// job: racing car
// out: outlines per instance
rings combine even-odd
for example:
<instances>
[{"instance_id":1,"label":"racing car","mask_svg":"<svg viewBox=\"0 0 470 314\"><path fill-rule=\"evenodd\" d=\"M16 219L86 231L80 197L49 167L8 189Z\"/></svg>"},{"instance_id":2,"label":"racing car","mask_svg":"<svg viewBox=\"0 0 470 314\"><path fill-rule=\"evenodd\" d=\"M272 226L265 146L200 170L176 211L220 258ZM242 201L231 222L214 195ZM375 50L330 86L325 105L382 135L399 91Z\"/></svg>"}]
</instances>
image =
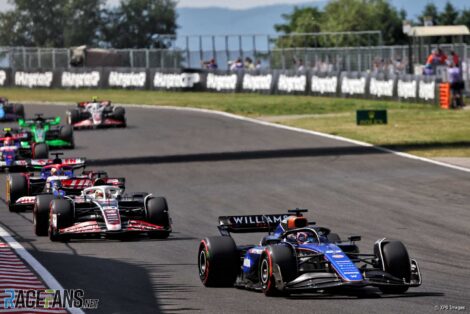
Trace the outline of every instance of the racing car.
<instances>
[{"instance_id":1,"label":"racing car","mask_svg":"<svg viewBox=\"0 0 470 314\"><path fill-rule=\"evenodd\" d=\"M73 237L88 236L103 236L107 237L146 233L151 238L163 239L168 237L172 230L166 199L162 197L157 197L147 193L135 193L131 195L122 195L122 189L115 186L102 185L84 189L80 196L57 198L47 195L41 195L37 197L33 214L35 223L36 235L49 235L50 241L66 241Z\"/></svg>"},{"instance_id":2,"label":"racing car","mask_svg":"<svg viewBox=\"0 0 470 314\"><path fill-rule=\"evenodd\" d=\"M0 97L0 121L16 121L20 118L24 118L25 114L24 110L24 106L21 104L11 104L6 97Z\"/></svg>"},{"instance_id":3,"label":"racing car","mask_svg":"<svg viewBox=\"0 0 470 314\"><path fill-rule=\"evenodd\" d=\"M35 119L19 119L18 123L25 136L24 140L22 140L21 144L23 148L29 148L34 143L46 143L49 148L74 148L74 143L73 128L68 125L64 125L60 126L61 119L59 116L53 117L43 117L43 114L35 114Z\"/></svg>"},{"instance_id":4,"label":"racing car","mask_svg":"<svg viewBox=\"0 0 470 314\"><path fill-rule=\"evenodd\" d=\"M85 170L80 174L75 174L74 171L85 167L85 158L71 158L59 159L60 153L56 153L56 159L45 159L31 160L29 167L40 168L40 172L37 177L32 173L10 174L7 179L7 202L10 211L14 212L22 210L33 210L38 196L47 194L56 197L62 197L66 195L79 195L83 189L98 185L112 185L121 189L125 189L125 178L110 178L106 172Z\"/></svg>"},{"instance_id":5,"label":"racing car","mask_svg":"<svg viewBox=\"0 0 470 314\"><path fill-rule=\"evenodd\" d=\"M95 96L91 102L80 102L77 104L77 108L67 111L67 120L68 124L72 125L74 129L94 128L115 127L126 127L125 109L121 107L114 107L111 105L111 101L99 101Z\"/></svg>"},{"instance_id":6,"label":"racing car","mask_svg":"<svg viewBox=\"0 0 470 314\"><path fill-rule=\"evenodd\" d=\"M0 139L0 169L2 170L9 169L7 170L23 169L28 166L28 158L44 158L48 156L48 148L46 144L42 143L34 144L28 148L22 148L21 143L25 136L24 134L19 134L10 128L5 128L3 136Z\"/></svg>"},{"instance_id":7,"label":"racing car","mask_svg":"<svg viewBox=\"0 0 470 314\"><path fill-rule=\"evenodd\" d=\"M407 250L402 242L383 238L375 242L373 254L361 254L355 242L361 240L361 236L350 236L348 241L342 241L338 234L307 220L303 215L308 210L294 209L285 214L219 217L219 229L221 236L209 237L201 240L198 251L198 264L199 276L203 284L208 287L219 286L231 286L262 291L267 296L273 296L294 293L329 291L339 287L357 287L372 286L377 287L384 293L402 294L410 287L421 286L421 274L416 260L409 257ZM267 236L263 237L260 244L237 246L230 233L269 232Z\"/></svg>"}]
</instances>

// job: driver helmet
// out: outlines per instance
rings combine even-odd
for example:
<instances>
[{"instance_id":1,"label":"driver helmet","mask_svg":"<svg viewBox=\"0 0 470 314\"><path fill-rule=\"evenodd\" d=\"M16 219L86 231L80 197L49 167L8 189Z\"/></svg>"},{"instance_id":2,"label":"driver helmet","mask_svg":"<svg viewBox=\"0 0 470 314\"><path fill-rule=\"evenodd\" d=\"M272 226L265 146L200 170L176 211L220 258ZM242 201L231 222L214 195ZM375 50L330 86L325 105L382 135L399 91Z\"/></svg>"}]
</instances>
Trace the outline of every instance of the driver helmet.
<instances>
[{"instance_id":1,"label":"driver helmet","mask_svg":"<svg viewBox=\"0 0 470 314\"><path fill-rule=\"evenodd\" d=\"M301 231L303 232L298 232L296 236L297 242L301 244L304 243L308 242L309 240L309 236L307 232L305 232Z\"/></svg>"},{"instance_id":2,"label":"driver helmet","mask_svg":"<svg viewBox=\"0 0 470 314\"><path fill-rule=\"evenodd\" d=\"M51 173L51 177L52 176L59 174L56 172L58 172L57 168L53 167L52 167L50 173Z\"/></svg>"},{"instance_id":3,"label":"driver helmet","mask_svg":"<svg viewBox=\"0 0 470 314\"><path fill-rule=\"evenodd\" d=\"M97 96L93 96L92 98L92 102L98 102L98 97Z\"/></svg>"},{"instance_id":4,"label":"driver helmet","mask_svg":"<svg viewBox=\"0 0 470 314\"><path fill-rule=\"evenodd\" d=\"M104 195L102 190L96 190L95 193L95 198L97 199L101 199L105 196Z\"/></svg>"}]
</instances>

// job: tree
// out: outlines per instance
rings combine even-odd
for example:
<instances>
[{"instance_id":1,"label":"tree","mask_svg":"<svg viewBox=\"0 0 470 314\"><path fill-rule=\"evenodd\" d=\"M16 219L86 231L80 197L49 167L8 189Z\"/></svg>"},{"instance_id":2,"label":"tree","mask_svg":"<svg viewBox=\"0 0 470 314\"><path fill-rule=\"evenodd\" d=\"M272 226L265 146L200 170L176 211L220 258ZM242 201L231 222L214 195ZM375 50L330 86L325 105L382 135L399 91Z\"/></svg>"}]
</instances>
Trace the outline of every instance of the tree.
<instances>
[{"instance_id":1,"label":"tree","mask_svg":"<svg viewBox=\"0 0 470 314\"><path fill-rule=\"evenodd\" d=\"M276 24L274 27L277 32L281 32L286 36L281 36L277 41L276 45L279 47L284 47L315 46L317 41L314 38L306 36L288 36L289 34L296 33L316 33L321 31L322 13L316 7L308 8L302 8L294 7L293 13L289 14L283 14L282 17L288 23L284 24Z\"/></svg>"},{"instance_id":2,"label":"tree","mask_svg":"<svg viewBox=\"0 0 470 314\"><path fill-rule=\"evenodd\" d=\"M175 34L177 29L176 20L176 2L173 0L121 0L120 5L115 11L108 11L107 16L103 30L104 39L111 46L115 48L166 48L167 46L158 35L161 34Z\"/></svg>"},{"instance_id":3,"label":"tree","mask_svg":"<svg viewBox=\"0 0 470 314\"><path fill-rule=\"evenodd\" d=\"M12 46L63 47L73 45L92 44L97 41L98 31L102 11L100 7L105 2L102 0L43 0L39 1L21 0L13 0L14 9L0 14L0 44Z\"/></svg>"},{"instance_id":4,"label":"tree","mask_svg":"<svg viewBox=\"0 0 470 314\"><path fill-rule=\"evenodd\" d=\"M71 1L68 1L67 5L64 9L64 13L66 17L64 32L64 44L66 47L83 45L92 45L90 46L98 45L99 41L99 31L101 28L103 16L103 7L105 3L105 0L75 0Z\"/></svg>"},{"instance_id":5,"label":"tree","mask_svg":"<svg viewBox=\"0 0 470 314\"><path fill-rule=\"evenodd\" d=\"M432 21L433 25L437 25L439 20L439 13L437 8L435 4L431 3L428 3L424 8L423 12L422 13L418 18L420 25L424 25L425 18L430 18Z\"/></svg>"},{"instance_id":6,"label":"tree","mask_svg":"<svg viewBox=\"0 0 470 314\"><path fill-rule=\"evenodd\" d=\"M456 10L454 6L449 2L447 2L444 8L443 12L440 13L438 17L437 21L439 25L455 25L458 19L459 14Z\"/></svg>"},{"instance_id":7,"label":"tree","mask_svg":"<svg viewBox=\"0 0 470 314\"><path fill-rule=\"evenodd\" d=\"M391 6L387 0L332 0L325 7L323 12L315 8L295 8L293 13L283 16L287 23L274 26L277 32L283 32L287 34L293 32L349 32L379 30L383 35L385 44L403 43L406 39L402 31L402 19L405 15L404 12L398 12L395 8ZM378 36L368 35L355 35L352 33L348 35L334 36L323 36L314 41L311 38L309 41L296 39L288 39L282 38L277 41L277 45L282 47L317 46L317 44L324 47L333 46L346 46L369 45L378 43Z\"/></svg>"}]
</instances>

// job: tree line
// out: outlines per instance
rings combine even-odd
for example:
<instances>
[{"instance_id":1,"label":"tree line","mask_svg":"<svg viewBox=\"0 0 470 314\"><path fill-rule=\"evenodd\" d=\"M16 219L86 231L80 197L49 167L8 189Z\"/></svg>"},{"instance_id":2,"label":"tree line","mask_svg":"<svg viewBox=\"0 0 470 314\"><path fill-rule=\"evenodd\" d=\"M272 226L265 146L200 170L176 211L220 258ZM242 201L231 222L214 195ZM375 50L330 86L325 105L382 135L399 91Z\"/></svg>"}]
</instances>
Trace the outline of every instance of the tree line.
<instances>
[{"instance_id":1,"label":"tree line","mask_svg":"<svg viewBox=\"0 0 470 314\"><path fill-rule=\"evenodd\" d=\"M0 13L0 46L51 47L67 47L83 45L102 47L125 48L165 48L168 44L157 34L175 34L177 27L176 0L121 0L117 7L109 8L105 6L105 0L42 0L38 1L24 0L9 0L13 6L12 10Z\"/></svg>"},{"instance_id":2,"label":"tree line","mask_svg":"<svg viewBox=\"0 0 470 314\"><path fill-rule=\"evenodd\" d=\"M323 10L313 7L295 7L292 13L282 15L285 23L274 25L275 30L284 35L288 35L292 33L348 32L358 31L377 30L381 31L384 45L398 45L408 43L408 37L403 32L403 20L407 20L407 14L405 10L399 10L390 4L388 0L330 0ZM276 40L276 46L284 48L293 47L318 47L341 46L362 46L377 43L377 37L346 35L337 36L311 37L305 36L282 36ZM411 21L413 25L423 25L425 17L430 17L435 25L466 25L470 27L470 9L458 10L448 1L441 12L434 3L428 3L415 21Z\"/></svg>"}]
</instances>

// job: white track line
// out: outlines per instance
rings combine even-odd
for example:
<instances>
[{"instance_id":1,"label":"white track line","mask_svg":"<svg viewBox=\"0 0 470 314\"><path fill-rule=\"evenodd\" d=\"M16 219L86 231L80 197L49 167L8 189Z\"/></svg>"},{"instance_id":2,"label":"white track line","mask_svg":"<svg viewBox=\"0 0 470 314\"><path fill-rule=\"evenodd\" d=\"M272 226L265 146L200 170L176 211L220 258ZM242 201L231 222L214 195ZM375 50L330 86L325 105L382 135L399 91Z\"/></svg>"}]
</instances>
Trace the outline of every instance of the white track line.
<instances>
[{"instance_id":1,"label":"white track line","mask_svg":"<svg viewBox=\"0 0 470 314\"><path fill-rule=\"evenodd\" d=\"M65 290L60 284L47 269L38 262L28 251L7 232L4 228L0 226L0 235L4 240L23 260L27 262L42 279L47 287L51 289L60 290ZM84 314L83 310L76 308L66 308L72 314ZM28 311L36 312L34 310L28 309Z\"/></svg>"}]
</instances>

